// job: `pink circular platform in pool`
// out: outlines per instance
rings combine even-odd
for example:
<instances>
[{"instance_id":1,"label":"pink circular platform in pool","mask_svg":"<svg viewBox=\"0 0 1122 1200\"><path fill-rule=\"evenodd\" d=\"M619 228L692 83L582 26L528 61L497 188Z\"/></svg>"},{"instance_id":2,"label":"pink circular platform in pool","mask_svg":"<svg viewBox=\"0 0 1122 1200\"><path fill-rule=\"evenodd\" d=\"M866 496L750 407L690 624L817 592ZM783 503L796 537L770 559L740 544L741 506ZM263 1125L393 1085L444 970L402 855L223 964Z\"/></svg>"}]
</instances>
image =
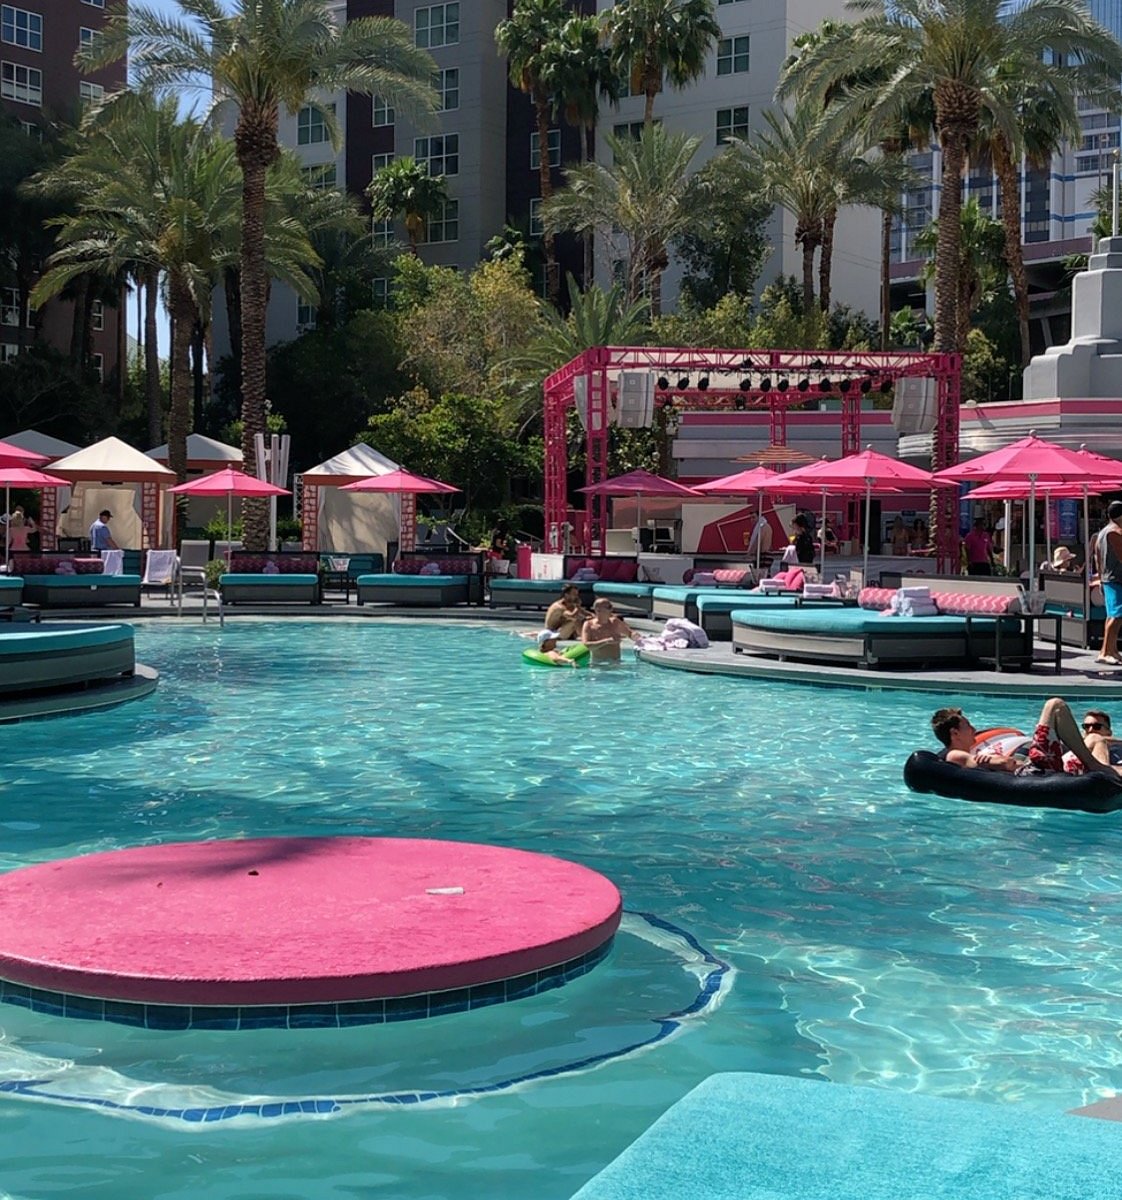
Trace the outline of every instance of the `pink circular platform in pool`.
<instances>
[{"instance_id":1,"label":"pink circular platform in pool","mask_svg":"<svg viewBox=\"0 0 1122 1200\"><path fill-rule=\"evenodd\" d=\"M342 837L336 838L275 838L145 846L46 863L0 875L0 980L56 993L153 1005L231 1006L323 1004L406 996L467 988L545 971L593 953L612 939L621 918L620 894L609 880L585 867L540 854L479 844L407 839Z\"/></svg>"}]
</instances>

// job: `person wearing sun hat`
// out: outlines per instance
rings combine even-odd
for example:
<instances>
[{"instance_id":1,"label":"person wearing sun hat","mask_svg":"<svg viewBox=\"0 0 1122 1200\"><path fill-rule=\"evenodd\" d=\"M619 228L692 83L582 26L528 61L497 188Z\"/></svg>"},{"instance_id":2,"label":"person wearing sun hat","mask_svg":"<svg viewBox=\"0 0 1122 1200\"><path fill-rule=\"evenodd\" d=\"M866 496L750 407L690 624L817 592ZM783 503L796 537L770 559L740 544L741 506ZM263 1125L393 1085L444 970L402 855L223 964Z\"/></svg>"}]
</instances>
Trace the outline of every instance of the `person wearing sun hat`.
<instances>
[{"instance_id":1,"label":"person wearing sun hat","mask_svg":"<svg viewBox=\"0 0 1122 1200\"><path fill-rule=\"evenodd\" d=\"M1062 545L1056 547L1053 553L1051 565L1051 569L1056 572L1071 572L1077 570L1077 562L1075 554L1068 548Z\"/></svg>"}]
</instances>

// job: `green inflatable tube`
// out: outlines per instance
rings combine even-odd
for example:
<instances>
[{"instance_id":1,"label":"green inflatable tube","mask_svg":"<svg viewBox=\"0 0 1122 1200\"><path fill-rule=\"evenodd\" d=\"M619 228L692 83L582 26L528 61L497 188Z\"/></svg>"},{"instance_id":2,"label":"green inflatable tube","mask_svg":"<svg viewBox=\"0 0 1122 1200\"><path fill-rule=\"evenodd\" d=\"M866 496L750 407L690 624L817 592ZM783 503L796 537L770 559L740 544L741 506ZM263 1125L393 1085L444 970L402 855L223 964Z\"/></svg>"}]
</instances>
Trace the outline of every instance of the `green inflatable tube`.
<instances>
[{"instance_id":1,"label":"green inflatable tube","mask_svg":"<svg viewBox=\"0 0 1122 1200\"><path fill-rule=\"evenodd\" d=\"M523 652L523 658L529 665L560 668L560 664L551 659L544 653L534 648L525 648ZM578 666L588 666L589 648L582 643L576 643L569 646L561 652L562 656L576 662Z\"/></svg>"}]
</instances>

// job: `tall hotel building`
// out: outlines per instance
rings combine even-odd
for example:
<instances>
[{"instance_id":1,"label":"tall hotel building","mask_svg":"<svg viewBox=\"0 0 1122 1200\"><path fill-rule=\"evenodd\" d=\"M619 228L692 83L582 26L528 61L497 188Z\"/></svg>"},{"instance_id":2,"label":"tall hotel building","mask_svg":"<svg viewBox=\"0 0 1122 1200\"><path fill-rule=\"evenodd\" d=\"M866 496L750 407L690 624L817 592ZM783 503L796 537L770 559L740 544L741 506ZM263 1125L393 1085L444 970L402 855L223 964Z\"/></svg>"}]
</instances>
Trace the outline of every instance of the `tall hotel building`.
<instances>
[{"instance_id":1,"label":"tall hotel building","mask_svg":"<svg viewBox=\"0 0 1122 1200\"><path fill-rule=\"evenodd\" d=\"M18 121L29 138L42 138L44 127L56 119L76 121L84 103L100 98L105 92L125 85L125 63L85 76L74 65L76 51L95 37L106 22L106 0L20 0L15 4L0 4L0 101L8 115ZM70 347L74 306L65 301L52 301L39 313L20 312L19 293L12 269L6 266L0 275L0 361L7 361L19 351L21 321L24 325L23 344L33 341L33 328L38 323L38 337L65 353ZM116 369L124 339L125 305L113 309L96 304L93 313L93 366L106 379Z\"/></svg>"},{"instance_id":2,"label":"tall hotel building","mask_svg":"<svg viewBox=\"0 0 1122 1200\"><path fill-rule=\"evenodd\" d=\"M530 101L509 85L506 61L498 55L493 31L513 6L508 0L339 0L332 6L339 22L367 16L395 16L411 29L417 45L426 49L436 62L441 108L432 129L419 130L376 98L340 94L321 97L320 104L334 105L346 138L338 155L333 152L321 115L313 105L282 117L281 140L299 153L311 178L362 197L376 169L407 154L428 163L431 174L446 176L450 198L445 210L430 225L420 252L424 261L469 270L482 258L487 242L509 224L535 235L539 232L539 141ZM704 77L683 91L668 89L658 96L654 115L669 129L696 135L702 143L694 164L699 167L731 136L743 136L762 125L762 112L771 105L778 73L794 37L827 19L844 17L843 0L718 0L716 9L723 36L711 52ZM834 296L876 313L879 283L879 215L869 210L847 210L841 217L835 243ZM274 286L267 333L271 342L290 338L315 323L315 310L281 286ZM801 271L791 218L777 212L768 235L775 249L762 279ZM555 187L563 184L562 168L579 160L578 132L559 120L545 149L553 166ZM600 129L627 135L642 123L643 97L631 97L601 111ZM581 272L578 246L559 239L562 271ZM611 9L610 0L571 0L572 10L589 13ZM227 343L223 305L215 305L215 339L219 354ZM664 300L669 308L676 300L678 276L672 265L664 283ZM375 236L388 244L395 235L391 225L375 223ZM610 155L601 138L596 152L606 162Z\"/></svg>"}]
</instances>

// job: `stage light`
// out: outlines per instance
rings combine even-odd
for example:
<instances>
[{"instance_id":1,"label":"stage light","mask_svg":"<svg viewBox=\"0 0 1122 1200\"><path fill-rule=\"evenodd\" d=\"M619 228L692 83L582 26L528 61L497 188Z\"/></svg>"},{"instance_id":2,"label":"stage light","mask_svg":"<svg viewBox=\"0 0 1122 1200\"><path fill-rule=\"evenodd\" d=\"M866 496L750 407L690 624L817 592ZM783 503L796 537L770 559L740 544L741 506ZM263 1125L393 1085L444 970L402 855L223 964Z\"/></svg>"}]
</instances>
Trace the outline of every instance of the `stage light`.
<instances>
[{"instance_id":1,"label":"stage light","mask_svg":"<svg viewBox=\"0 0 1122 1200\"><path fill-rule=\"evenodd\" d=\"M810 386L810 379L805 377L799 380L797 386L798 390L804 393L808 391Z\"/></svg>"},{"instance_id":2,"label":"stage light","mask_svg":"<svg viewBox=\"0 0 1122 1200\"><path fill-rule=\"evenodd\" d=\"M690 389L690 380L688 376L681 376L677 381L677 389L682 391Z\"/></svg>"},{"instance_id":3,"label":"stage light","mask_svg":"<svg viewBox=\"0 0 1122 1200\"><path fill-rule=\"evenodd\" d=\"M882 380L880 389L881 393L886 395L891 393L893 391L894 385L892 378L886 378Z\"/></svg>"},{"instance_id":4,"label":"stage light","mask_svg":"<svg viewBox=\"0 0 1122 1200\"><path fill-rule=\"evenodd\" d=\"M668 378L664 376L660 376L656 382L659 390L665 391L669 389L670 385Z\"/></svg>"},{"instance_id":5,"label":"stage light","mask_svg":"<svg viewBox=\"0 0 1122 1200\"><path fill-rule=\"evenodd\" d=\"M771 389L771 381L770 377L763 377L760 381L759 387L762 392L769 392Z\"/></svg>"},{"instance_id":6,"label":"stage light","mask_svg":"<svg viewBox=\"0 0 1122 1200\"><path fill-rule=\"evenodd\" d=\"M699 377L697 385L698 389L704 391L708 389L710 381L708 375L703 375Z\"/></svg>"},{"instance_id":7,"label":"stage light","mask_svg":"<svg viewBox=\"0 0 1122 1200\"><path fill-rule=\"evenodd\" d=\"M737 411L743 411L746 406L746 398L742 395L739 394L734 397L733 406Z\"/></svg>"},{"instance_id":8,"label":"stage light","mask_svg":"<svg viewBox=\"0 0 1122 1200\"><path fill-rule=\"evenodd\" d=\"M871 382L868 378L861 380L860 386L860 390L863 395L868 394L871 388Z\"/></svg>"},{"instance_id":9,"label":"stage light","mask_svg":"<svg viewBox=\"0 0 1122 1200\"><path fill-rule=\"evenodd\" d=\"M815 358L809 365L809 369L813 371L820 371L824 369L825 365L823 361L819 358Z\"/></svg>"},{"instance_id":10,"label":"stage light","mask_svg":"<svg viewBox=\"0 0 1122 1200\"><path fill-rule=\"evenodd\" d=\"M823 377L819 384L819 390L824 393L830 393L833 389L833 385L830 379Z\"/></svg>"},{"instance_id":11,"label":"stage light","mask_svg":"<svg viewBox=\"0 0 1122 1200\"><path fill-rule=\"evenodd\" d=\"M776 389L781 393L785 392L789 386L789 382L787 378L779 378L776 384Z\"/></svg>"},{"instance_id":12,"label":"stage light","mask_svg":"<svg viewBox=\"0 0 1122 1200\"><path fill-rule=\"evenodd\" d=\"M839 391L846 394L849 390L852 382L847 378L840 380L838 385Z\"/></svg>"},{"instance_id":13,"label":"stage light","mask_svg":"<svg viewBox=\"0 0 1122 1200\"><path fill-rule=\"evenodd\" d=\"M749 371L754 368L754 363L750 358L746 357L740 364L742 370Z\"/></svg>"},{"instance_id":14,"label":"stage light","mask_svg":"<svg viewBox=\"0 0 1122 1200\"><path fill-rule=\"evenodd\" d=\"M739 387L740 391L745 392L750 391L752 386L752 382L750 377L745 377L739 381Z\"/></svg>"}]
</instances>

